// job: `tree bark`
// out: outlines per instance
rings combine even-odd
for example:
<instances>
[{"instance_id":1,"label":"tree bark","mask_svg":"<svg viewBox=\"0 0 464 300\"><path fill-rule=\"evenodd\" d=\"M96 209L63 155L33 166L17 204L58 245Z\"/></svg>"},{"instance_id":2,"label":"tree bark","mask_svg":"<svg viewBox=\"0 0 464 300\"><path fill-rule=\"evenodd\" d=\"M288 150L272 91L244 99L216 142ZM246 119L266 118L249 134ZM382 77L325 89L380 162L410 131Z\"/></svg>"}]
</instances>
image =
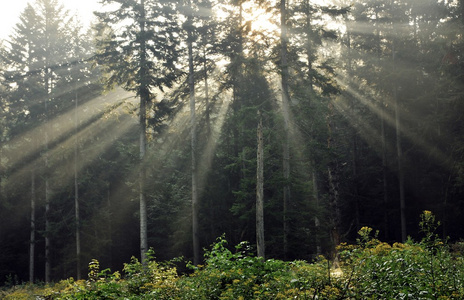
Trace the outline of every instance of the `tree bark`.
<instances>
[{"instance_id":1,"label":"tree bark","mask_svg":"<svg viewBox=\"0 0 464 300\"><path fill-rule=\"evenodd\" d=\"M35 239L36 223L35 225L36 205L36 200L35 177L35 169L33 169L31 173L31 198L30 233L30 238L29 261L29 282L32 283L34 282L35 270L35 243L36 243Z\"/></svg>"},{"instance_id":2,"label":"tree bark","mask_svg":"<svg viewBox=\"0 0 464 300\"><path fill-rule=\"evenodd\" d=\"M51 80L50 70L48 68L48 60L46 63L47 68L46 72L45 83L46 90L48 95L44 101L45 103L45 143L44 148L45 180L45 282L48 283L50 282L51 267L50 246L51 242L50 238L50 234L51 230L49 216L50 218L50 207L51 193L49 179L50 174L49 157L49 135L51 127L49 123L48 112L48 101L50 100Z\"/></svg>"},{"instance_id":3,"label":"tree bark","mask_svg":"<svg viewBox=\"0 0 464 300\"><path fill-rule=\"evenodd\" d=\"M398 96L397 97L396 85L394 88L394 99L395 115L396 137L397 162L398 166L398 178L400 202L400 208L401 230L401 237L403 242L405 242L407 238L406 217L405 193L404 182L403 152L402 150L401 135L401 126Z\"/></svg>"},{"instance_id":4,"label":"tree bark","mask_svg":"<svg viewBox=\"0 0 464 300\"><path fill-rule=\"evenodd\" d=\"M257 129L257 179L256 194L257 192L256 201L256 230L257 252L258 257L265 258L265 251L264 228L264 221L263 208L264 196L263 192L264 180L263 176L264 170L264 159L262 123L262 118L260 117Z\"/></svg>"},{"instance_id":5,"label":"tree bark","mask_svg":"<svg viewBox=\"0 0 464 300\"><path fill-rule=\"evenodd\" d=\"M76 253L76 274L77 280L81 280L81 253L80 230L80 216L79 197L78 174L78 100L77 85L76 83L75 106L75 131L74 133L75 137L74 144L75 142L74 149L74 187L75 217L75 225Z\"/></svg>"},{"instance_id":6,"label":"tree bark","mask_svg":"<svg viewBox=\"0 0 464 300\"><path fill-rule=\"evenodd\" d=\"M403 155L401 137L401 120L400 113L397 81L394 78L393 85L393 96L395 115L396 139L397 164L398 170L398 182L400 201L400 209L401 231L401 238L404 243L407 238L406 213L405 197L404 178ZM393 74L396 75L396 38L397 37L393 36L392 47L392 58ZM393 33L396 34L396 29L395 22L393 22ZM391 2L393 12L394 1Z\"/></svg>"},{"instance_id":7,"label":"tree bark","mask_svg":"<svg viewBox=\"0 0 464 300\"><path fill-rule=\"evenodd\" d=\"M280 4L281 22L281 34L280 38L281 44L281 82L282 90L281 94L282 98L282 110L284 121L283 158L283 175L284 179L283 202L283 246L284 258L286 258L288 251L288 236L289 230L288 209L291 195L290 192L290 154L289 145L290 141L289 122L289 101L290 101L288 85L288 79L289 75L288 70L288 59L287 55L288 49L287 11L286 4L286 0L281 0Z\"/></svg>"},{"instance_id":8,"label":"tree bark","mask_svg":"<svg viewBox=\"0 0 464 300\"><path fill-rule=\"evenodd\" d=\"M313 169L312 174L313 196L314 197L317 211L319 210L319 190L318 186L317 173L315 169L315 164L313 161L312 166ZM315 236L316 254L317 256L321 255L322 251L319 232L320 234L320 221L317 215L316 215L314 219L315 231Z\"/></svg>"},{"instance_id":9,"label":"tree bark","mask_svg":"<svg viewBox=\"0 0 464 300\"><path fill-rule=\"evenodd\" d=\"M334 255L336 255L336 246L340 244L341 240L340 230L341 218L340 204L339 187L339 169L337 160L335 158L328 164L327 169L329 188L329 204L331 212L331 218L330 222L331 228L331 235L333 250ZM329 103L327 120L328 132L327 150L330 152L336 149L335 144L333 137L333 126L332 122L333 116L333 105L330 101Z\"/></svg>"},{"instance_id":10,"label":"tree bark","mask_svg":"<svg viewBox=\"0 0 464 300\"><path fill-rule=\"evenodd\" d=\"M141 260L143 265L146 265L147 261L148 242L147 239L147 205L144 191L145 187L145 181L146 173L144 164L144 160L146 149L146 105L150 99L148 84L147 57L145 39L142 37L140 47L141 56L140 65L140 78L141 82L139 94L140 98L140 102L139 121L140 125L139 140L139 157L140 161L139 172L139 191L140 213L140 242ZM140 24L141 35L145 37L145 1L141 0L141 13Z\"/></svg>"},{"instance_id":11,"label":"tree bark","mask_svg":"<svg viewBox=\"0 0 464 300\"><path fill-rule=\"evenodd\" d=\"M196 123L195 100L195 84L194 75L193 52L193 35L192 31L193 21L193 17L189 14L187 22L187 35L188 33L187 42L188 50L189 72L189 87L190 109L191 133L191 177L192 217L192 235L193 245L194 265L198 265L200 261L199 225L198 220L199 209L198 205L197 182L196 150ZM189 1L189 6L191 6L191 1Z\"/></svg>"}]
</instances>

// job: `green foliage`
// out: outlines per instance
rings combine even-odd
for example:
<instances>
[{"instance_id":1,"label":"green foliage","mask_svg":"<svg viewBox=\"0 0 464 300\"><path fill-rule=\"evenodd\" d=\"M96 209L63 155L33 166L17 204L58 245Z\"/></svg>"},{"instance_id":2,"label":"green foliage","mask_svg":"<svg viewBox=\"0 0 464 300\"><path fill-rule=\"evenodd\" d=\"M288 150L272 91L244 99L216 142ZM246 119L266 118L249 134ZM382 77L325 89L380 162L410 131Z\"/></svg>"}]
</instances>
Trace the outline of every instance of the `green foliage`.
<instances>
[{"instance_id":1,"label":"green foliage","mask_svg":"<svg viewBox=\"0 0 464 300\"><path fill-rule=\"evenodd\" d=\"M273 298L279 291L282 292L286 291L285 283L289 283L291 278L290 265L285 262L271 259L267 260L255 256L251 254L249 245L243 242L235 247L235 252L233 252L226 247L227 241L223 238L219 238L210 251L205 254L206 262L204 267L197 267L193 275L183 279L181 284L184 285L185 299L230 299Z\"/></svg>"},{"instance_id":2,"label":"green foliage","mask_svg":"<svg viewBox=\"0 0 464 300\"><path fill-rule=\"evenodd\" d=\"M413 242L410 238L405 244L397 243L391 245L368 237L372 229L365 227L359 231L358 245L342 245L339 249L344 264L343 269L351 271L350 279L347 284L348 288L347 293L351 296L364 299L454 299L462 297L463 287L461 283L464 278L462 258L455 258L446 245L437 238L433 232L439 224L435 222L435 218L430 211L425 211L421 216L420 225L425 236L420 243Z\"/></svg>"},{"instance_id":3,"label":"green foliage","mask_svg":"<svg viewBox=\"0 0 464 300\"><path fill-rule=\"evenodd\" d=\"M179 276L175 267L167 263L155 262L153 249L147 255L149 261L145 267L135 258L124 265L124 278L118 272L112 273L108 270L99 271L99 261L93 260L89 265L89 281L75 281L71 278L49 286L26 285L14 287L0 295L5 299L215 299L422 299L461 299L464 295L464 263L460 254L453 253L445 243L429 238L438 225L431 212L425 210L421 218L421 227L426 237L419 243L410 239L405 243L386 244L371 236L372 229L364 226L360 231L357 245L342 244L339 248L340 267L335 268L323 256L311 263L303 261L284 262L280 260L259 258L253 255L248 243L242 242L233 249L228 248L225 238L221 236L205 255L205 265L191 266L192 274ZM463 245L457 245L457 250Z\"/></svg>"}]
</instances>

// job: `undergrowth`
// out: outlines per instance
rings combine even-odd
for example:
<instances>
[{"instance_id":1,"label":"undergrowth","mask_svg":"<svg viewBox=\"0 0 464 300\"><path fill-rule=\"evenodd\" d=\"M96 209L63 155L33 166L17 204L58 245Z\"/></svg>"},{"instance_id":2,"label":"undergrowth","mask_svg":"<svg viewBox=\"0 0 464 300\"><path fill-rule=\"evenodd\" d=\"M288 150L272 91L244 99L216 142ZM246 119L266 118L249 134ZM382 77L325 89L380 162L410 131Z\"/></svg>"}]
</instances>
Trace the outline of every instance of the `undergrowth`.
<instances>
[{"instance_id":1,"label":"undergrowth","mask_svg":"<svg viewBox=\"0 0 464 300\"><path fill-rule=\"evenodd\" d=\"M264 259L254 256L247 243L239 243L232 252L227 246L227 241L221 236L205 255L205 264L196 266L189 264L192 273L188 275L179 275L173 263L160 263L155 260L153 250L149 251L146 267L135 258L124 266L122 273L116 272L112 273L109 269L101 270L98 261L94 260L89 264L88 280L75 281L71 278L54 284L41 286L29 284L16 285L0 292L0 299L211 299L464 299L464 265L461 252L464 247L459 243L451 246L436 235L435 231L439 224L431 212L424 211L419 224L424 237L419 243L410 239L404 243L388 244L379 240L370 227L364 227L359 230L357 243L353 245L341 244L338 248L340 268L335 270L328 266L332 265L322 256L313 262L297 261L288 262L272 259Z\"/></svg>"}]
</instances>

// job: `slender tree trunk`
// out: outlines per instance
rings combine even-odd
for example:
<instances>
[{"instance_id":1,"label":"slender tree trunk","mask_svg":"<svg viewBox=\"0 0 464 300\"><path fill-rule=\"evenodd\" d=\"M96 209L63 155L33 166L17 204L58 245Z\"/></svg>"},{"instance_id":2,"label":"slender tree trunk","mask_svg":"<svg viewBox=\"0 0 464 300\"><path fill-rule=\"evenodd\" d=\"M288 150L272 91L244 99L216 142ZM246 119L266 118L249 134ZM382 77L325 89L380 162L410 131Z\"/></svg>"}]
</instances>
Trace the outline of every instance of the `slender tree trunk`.
<instances>
[{"instance_id":1,"label":"slender tree trunk","mask_svg":"<svg viewBox=\"0 0 464 300\"><path fill-rule=\"evenodd\" d=\"M139 185L140 219L140 242L141 260L144 265L146 264L146 254L148 250L147 231L147 206L144 192L145 182L145 173L144 160L146 148L146 135L145 114L146 112L145 103L142 96L140 102L140 135L139 139L140 147L140 152L139 159L140 157Z\"/></svg>"},{"instance_id":2,"label":"slender tree trunk","mask_svg":"<svg viewBox=\"0 0 464 300\"><path fill-rule=\"evenodd\" d=\"M398 178L399 182L400 204L401 226L401 232L402 242L406 241L407 237L406 220L406 212L405 197L404 178L403 155L401 139L401 128L399 107L397 94L395 92L394 100L395 98L395 116L396 134L397 140L396 138L396 143L398 166Z\"/></svg>"},{"instance_id":3,"label":"slender tree trunk","mask_svg":"<svg viewBox=\"0 0 464 300\"><path fill-rule=\"evenodd\" d=\"M35 238L36 226L35 222L36 208L36 199L35 176L35 169L33 169L31 173L31 204L30 227L30 238L29 261L29 282L32 283L34 282L35 264L35 242L36 244Z\"/></svg>"},{"instance_id":4,"label":"slender tree trunk","mask_svg":"<svg viewBox=\"0 0 464 300\"><path fill-rule=\"evenodd\" d=\"M404 178L403 155L401 139L401 128L400 113L397 92L395 86L394 91L394 99L395 115L396 137L397 162L398 164L398 177L400 200L400 207L401 229L401 237L403 242L407 240L406 217L405 192L404 183Z\"/></svg>"},{"instance_id":5,"label":"slender tree trunk","mask_svg":"<svg viewBox=\"0 0 464 300\"><path fill-rule=\"evenodd\" d=\"M307 58L308 68L308 78L310 91L310 95L312 96L314 91L313 86L314 82L313 65L313 57L312 53L313 51L312 47L313 39L312 34L313 36L311 21L312 14L311 11L311 4L309 0L306 0L306 32L307 36L306 45Z\"/></svg>"},{"instance_id":6,"label":"slender tree trunk","mask_svg":"<svg viewBox=\"0 0 464 300\"><path fill-rule=\"evenodd\" d=\"M358 155L358 150L356 124L353 123L351 132L352 146L352 165L353 187L353 195L355 215L355 219L356 231L360 229L360 209L359 204L358 173L357 167ZM347 19L347 49L348 53L347 62L347 79L348 87L352 85L351 77L352 79L352 66L351 43L351 29L349 25L349 21ZM355 102L354 98L350 96L349 99L350 108L352 112L352 115L356 115L355 108Z\"/></svg>"},{"instance_id":7,"label":"slender tree trunk","mask_svg":"<svg viewBox=\"0 0 464 300\"><path fill-rule=\"evenodd\" d=\"M260 117L257 130L257 179L256 194L257 192L256 201L256 231L257 249L257 253L258 257L265 258L265 250L264 227L264 218L263 211L264 195L263 193L264 179L263 175L264 171L264 154L263 137L262 118Z\"/></svg>"},{"instance_id":8,"label":"slender tree trunk","mask_svg":"<svg viewBox=\"0 0 464 300\"><path fill-rule=\"evenodd\" d=\"M331 212L331 218L330 222L331 228L331 236L333 247L333 251L336 256L336 246L340 244L341 238L340 232L341 216L340 206L339 187L339 172L338 163L335 158L328 164L327 169L329 188L329 204ZM332 122L333 116L333 104L329 102L328 114L327 118L328 134L327 150L330 152L337 147L335 147L335 142L333 138L333 126Z\"/></svg>"},{"instance_id":9,"label":"slender tree trunk","mask_svg":"<svg viewBox=\"0 0 464 300\"><path fill-rule=\"evenodd\" d=\"M317 177L317 173L315 169L315 163L313 162L312 180L313 190L313 196L315 200L316 205L316 209L318 212L319 204L319 193ZM319 235L320 231L320 221L317 215L316 215L314 219L315 230L315 234L316 254L317 256L321 255L322 251L320 239Z\"/></svg>"},{"instance_id":10,"label":"slender tree trunk","mask_svg":"<svg viewBox=\"0 0 464 300\"><path fill-rule=\"evenodd\" d=\"M280 4L281 20L281 38L280 36L281 43L281 65L282 107L284 122L283 157L283 175L285 183L284 182L283 201L283 244L284 258L286 258L288 251L288 243L289 223L288 210L291 196L290 191L290 148L289 113L289 103L290 99L289 95L288 80L289 76L288 69L288 59L287 55L288 49L287 11L286 4L286 0L281 0Z\"/></svg>"},{"instance_id":11,"label":"slender tree trunk","mask_svg":"<svg viewBox=\"0 0 464 300\"><path fill-rule=\"evenodd\" d=\"M312 34L313 36L311 21L312 14L311 11L311 4L309 0L306 0L305 4L306 6L306 32L307 36L306 45L306 50L308 69L308 79L310 91L310 97L314 96L314 91L313 87L314 81L313 66L312 45L313 41ZM316 165L313 159L311 159L311 165L312 169L311 174L313 190L313 196L315 203L316 207L316 211L318 211L319 205L319 193L317 177ZM317 215L314 217L315 233L314 237L316 248L316 254L318 257L321 253L321 246L319 232L320 234L320 221Z\"/></svg>"},{"instance_id":12,"label":"slender tree trunk","mask_svg":"<svg viewBox=\"0 0 464 300\"><path fill-rule=\"evenodd\" d=\"M207 133L206 137L210 138L211 134L210 113L209 92L208 72L207 61L206 46L203 50L204 68L204 75L205 95L205 102L206 110L205 114Z\"/></svg>"},{"instance_id":13,"label":"slender tree trunk","mask_svg":"<svg viewBox=\"0 0 464 300\"><path fill-rule=\"evenodd\" d=\"M386 113L386 108L385 104L381 101L381 110L380 121L382 153L382 178L383 200L384 236L385 240L389 239L389 225L388 202L388 165L387 156L386 137L385 122L387 114ZM381 62L381 39L380 30L378 22L375 22L376 26L377 58L377 63L380 68ZM377 10L376 12L376 20L379 19Z\"/></svg>"},{"instance_id":14,"label":"slender tree trunk","mask_svg":"<svg viewBox=\"0 0 464 300\"><path fill-rule=\"evenodd\" d=\"M354 203L355 215L355 219L356 231L357 231L361 228L360 223L361 225L360 214L359 192L358 181L358 145L356 129L354 128L353 127L352 138L352 161L353 191Z\"/></svg>"},{"instance_id":15,"label":"slender tree trunk","mask_svg":"<svg viewBox=\"0 0 464 300\"><path fill-rule=\"evenodd\" d=\"M75 223L76 255L76 262L77 276L77 280L81 280L81 253L80 230L80 216L79 197L78 174L78 99L77 88L76 86L75 103L75 130L74 135L75 133L74 158L74 189L75 195L74 193L75 211Z\"/></svg>"},{"instance_id":16,"label":"slender tree trunk","mask_svg":"<svg viewBox=\"0 0 464 300\"><path fill-rule=\"evenodd\" d=\"M48 95L45 100L45 148L44 152L45 174L45 282L48 283L50 282L51 267L50 246L51 242L50 235L51 231L50 222L50 207L51 193L49 179L50 174L49 157L49 135L51 127L49 123L48 112L48 102L50 99L51 80L48 68L48 61L47 63L46 87Z\"/></svg>"},{"instance_id":17,"label":"slender tree trunk","mask_svg":"<svg viewBox=\"0 0 464 300\"><path fill-rule=\"evenodd\" d=\"M385 121L386 115L384 106L382 106L381 111L381 132L382 154L382 172L383 202L384 210L383 208L384 226L384 236L386 240L389 236L388 233L389 224L388 207L388 179L387 174L388 170L387 165L387 155L386 142Z\"/></svg>"},{"instance_id":18,"label":"slender tree trunk","mask_svg":"<svg viewBox=\"0 0 464 300\"><path fill-rule=\"evenodd\" d=\"M197 177L196 154L196 123L195 100L195 86L194 75L193 52L193 36L192 32L193 18L190 14L187 21L187 30L188 36L187 40L189 68L189 92L190 104L191 138L191 185L192 209L192 237L193 243L194 265L198 265L200 261L199 225L198 220L199 211L197 189ZM189 1L189 6L191 6L191 1Z\"/></svg>"},{"instance_id":19,"label":"slender tree trunk","mask_svg":"<svg viewBox=\"0 0 464 300\"><path fill-rule=\"evenodd\" d=\"M401 237L403 242L407 240L406 212L405 197L404 178L403 155L401 137L401 118L400 113L398 91L397 82L394 78L393 85L393 96L395 115L396 139L397 164L398 168L398 181L400 201L400 209L401 231ZM392 46L392 56L393 74L396 75L396 37L393 37ZM394 35L396 32L396 25L393 21L393 29ZM393 12L394 1L391 2Z\"/></svg>"},{"instance_id":20,"label":"slender tree trunk","mask_svg":"<svg viewBox=\"0 0 464 300\"><path fill-rule=\"evenodd\" d=\"M50 235L51 230L50 223L50 194L49 179L47 174L45 180L45 282L48 283L50 282L50 276L51 270L50 263L51 265L50 258L50 246L51 242ZM46 172L48 172L48 160L46 157Z\"/></svg>"},{"instance_id":21,"label":"slender tree trunk","mask_svg":"<svg viewBox=\"0 0 464 300\"><path fill-rule=\"evenodd\" d=\"M111 267L113 264L113 242L112 227L113 229L112 223L113 219L112 216L111 197L110 182L108 182L107 191L107 203L109 214L108 224L109 238L109 250L108 248L109 254L108 252L109 258L109 263Z\"/></svg>"},{"instance_id":22,"label":"slender tree trunk","mask_svg":"<svg viewBox=\"0 0 464 300\"><path fill-rule=\"evenodd\" d=\"M147 233L147 205L144 191L145 187L146 173L146 169L144 165L144 160L146 149L146 104L148 103L150 96L148 86L148 79L146 51L146 46L145 41L142 37L140 47L141 54L140 69L141 86L140 89L140 104L139 121L140 125L139 140L139 155L140 161L139 182L140 216L140 242L141 260L143 265L146 265L147 261L148 242ZM145 30L145 1L141 0L141 13L140 28L142 36L144 36Z\"/></svg>"}]
</instances>

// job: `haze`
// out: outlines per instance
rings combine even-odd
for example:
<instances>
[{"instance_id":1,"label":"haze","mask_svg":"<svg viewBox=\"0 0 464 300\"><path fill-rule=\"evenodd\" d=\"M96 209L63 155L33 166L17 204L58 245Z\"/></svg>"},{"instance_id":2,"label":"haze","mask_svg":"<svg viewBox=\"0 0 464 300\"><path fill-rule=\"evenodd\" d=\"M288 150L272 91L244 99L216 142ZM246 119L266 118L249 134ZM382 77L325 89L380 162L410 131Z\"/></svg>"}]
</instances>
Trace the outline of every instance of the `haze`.
<instances>
[{"instance_id":1,"label":"haze","mask_svg":"<svg viewBox=\"0 0 464 300\"><path fill-rule=\"evenodd\" d=\"M14 1L9 1L5 9L0 10L0 39L7 39L11 33L15 25L18 23L20 14L25 8L28 2L32 3L35 1L25 0L16 0ZM65 8L69 10L71 15L77 15L84 25L88 25L93 18L93 11L98 10L99 7L101 7L98 0L82 0L78 1L70 0L58 1L63 4Z\"/></svg>"}]
</instances>

